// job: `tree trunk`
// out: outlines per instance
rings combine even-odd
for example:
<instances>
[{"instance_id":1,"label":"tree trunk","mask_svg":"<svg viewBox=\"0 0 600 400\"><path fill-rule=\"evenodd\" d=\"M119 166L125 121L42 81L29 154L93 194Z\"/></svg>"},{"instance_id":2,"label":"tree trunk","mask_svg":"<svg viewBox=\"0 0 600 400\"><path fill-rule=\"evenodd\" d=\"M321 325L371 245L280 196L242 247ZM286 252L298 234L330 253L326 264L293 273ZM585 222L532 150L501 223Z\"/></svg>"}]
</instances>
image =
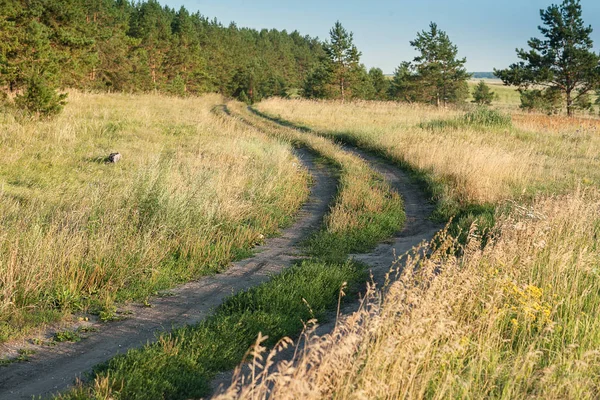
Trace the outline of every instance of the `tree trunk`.
<instances>
[{"instance_id":1,"label":"tree trunk","mask_svg":"<svg viewBox=\"0 0 600 400\"><path fill-rule=\"evenodd\" d=\"M344 86L345 82L343 76L340 81L341 94L342 98L342 102L345 102L345 90Z\"/></svg>"},{"instance_id":2,"label":"tree trunk","mask_svg":"<svg viewBox=\"0 0 600 400\"><path fill-rule=\"evenodd\" d=\"M571 89L567 89L566 94L567 110L567 114L569 117L573 116L573 102L571 94Z\"/></svg>"}]
</instances>

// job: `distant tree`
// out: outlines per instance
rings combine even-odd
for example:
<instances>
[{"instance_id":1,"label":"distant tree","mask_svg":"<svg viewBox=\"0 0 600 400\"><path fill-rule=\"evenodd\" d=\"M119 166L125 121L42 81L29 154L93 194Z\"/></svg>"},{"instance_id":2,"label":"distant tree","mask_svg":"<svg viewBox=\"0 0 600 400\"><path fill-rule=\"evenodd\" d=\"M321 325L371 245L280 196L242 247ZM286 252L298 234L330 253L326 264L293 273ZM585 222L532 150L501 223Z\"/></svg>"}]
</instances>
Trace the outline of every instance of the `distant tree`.
<instances>
[{"instance_id":1,"label":"distant tree","mask_svg":"<svg viewBox=\"0 0 600 400\"><path fill-rule=\"evenodd\" d=\"M409 62L402 62L396 69L392 80L388 89L388 95L390 98L407 102L411 102L416 101L416 76Z\"/></svg>"},{"instance_id":2,"label":"distant tree","mask_svg":"<svg viewBox=\"0 0 600 400\"><path fill-rule=\"evenodd\" d=\"M19 94L15 99L15 103L20 108L29 112L29 114L38 118L50 118L60 113L66 103L67 93L59 94L44 78L42 74L36 73L31 76L27 81L27 87L23 94Z\"/></svg>"},{"instance_id":3,"label":"distant tree","mask_svg":"<svg viewBox=\"0 0 600 400\"><path fill-rule=\"evenodd\" d=\"M352 92L351 94L353 99L375 100L376 96L375 88L370 76L365 66L361 65L358 71L356 71L354 79L354 83L352 87Z\"/></svg>"},{"instance_id":4,"label":"distant tree","mask_svg":"<svg viewBox=\"0 0 600 400\"><path fill-rule=\"evenodd\" d=\"M328 98L333 97L329 83L332 78L330 70L324 62L314 67L308 74L303 84L302 93L305 98Z\"/></svg>"},{"instance_id":5,"label":"distant tree","mask_svg":"<svg viewBox=\"0 0 600 400\"><path fill-rule=\"evenodd\" d=\"M482 80L473 90L473 103L480 105L490 105L495 97L495 93L491 91L490 87Z\"/></svg>"},{"instance_id":6,"label":"distant tree","mask_svg":"<svg viewBox=\"0 0 600 400\"><path fill-rule=\"evenodd\" d=\"M418 80L423 88L423 100L437 105L444 105L464 101L468 95L468 88L467 81L470 77L465 68L466 58L457 59L458 49L450 40L446 32L439 30L437 24L431 22L429 30L418 33L417 38L409 43L421 53L413 61Z\"/></svg>"},{"instance_id":7,"label":"distant tree","mask_svg":"<svg viewBox=\"0 0 600 400\"><path fill-rule=\"evenodd\" d=\"M371 84L373 88L373 98L377 100L386 100L388 91L389 90L390 82L385 76L383 72L380 68L371 68L368 73Z\"/></svg>"},{"instance_id":8,"label":"distant tree","mask_svg":"<svg viewBox=\"0 0 600 400\"><path fill-rule=\"evenodd\" d=\"M430 103L439 106L449 103L456 103L463 102L468 96L468 86L467 81L470 76L464 66L466 62L465 58L457 59L458 50L445 32L439 29L435 23L430 23L429 30L419 32L416 39L409 43L420 53L411 63L403 62L396 70L389 92L392 98L407 101L416 101Z\"/></svg>"},{"instance_id":9,"label":"distant tree","mask_svg":"<svg viewBox=\"0 0 600 400\"><path fill-rule=\"evenodd\" d=\"M500 70L495 70L495 74L501 78L506 85L514 85L526 90L535 85L543 86L557 90L565 97L567 113L570 117L580 104L579 99L587 94L600 84L600 57L592 51L593 42L589 35L593 32L591 26L585 26L582 17L582 10L579 0L564 0L561 5L553 5L540 13L543 24L539 29L544 39L533 38L528 41L530 51L517 50L517 55L522 61L512 64L508 69Z\"/></svg>"},{"instance_id":10,"label":"distant tree","mask_svg":"<svg viewBox=\"0 0 600 400\"><path fill-rule=\"evenodd\" d=\"M330 40L324 44L324 48L325 52L329 58L329 66L333 80L338 87L340 96L343 102L347 95L348 88L355 82L360 69L359 63L361 54L353 43L353 33L346 30L338 20L330 31Z\"/></svg>"},{"instance_id":11,"label":"distant tree","mask_svg":"<svg viewBox=\"0 0 600 400\"><path fill-rule=\"evenodd\" d=\"M300 88L311 71L316 71L312 77L313 89L326 89L327 96L334 97L339 94L339 85L333 79L334 68L328 71L314 68L324 59L329 59L320 40L299 33L264 29L260 31L239 27L234 23L224 26L216 20L209 20L198 13L190 14L183 6L177 11L154 0L0 0L0 92L0 98L7 102L14 97L7 93L20 94L20 105L33 104L23 96L32 82L36 85L27 96L39 93L42 86L49 89L68 87L99 90L137 92L155 90L180 95L217 91L227 96L236 96L251 102L270 95L285 95L289 90ZM328 78L325 85L317 86L315 78ZM339 35L341 43L344 35Z\"/></svg>"}]
</instances>

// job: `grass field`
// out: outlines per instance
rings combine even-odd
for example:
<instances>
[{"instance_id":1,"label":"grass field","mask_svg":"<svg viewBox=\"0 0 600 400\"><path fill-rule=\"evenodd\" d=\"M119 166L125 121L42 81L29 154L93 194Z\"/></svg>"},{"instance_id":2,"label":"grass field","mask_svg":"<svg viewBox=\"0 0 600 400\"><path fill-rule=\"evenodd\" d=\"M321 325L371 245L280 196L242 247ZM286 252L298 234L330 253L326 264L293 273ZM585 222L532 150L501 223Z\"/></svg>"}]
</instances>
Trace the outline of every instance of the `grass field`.
<instances>
[{"instance_id":1,"label":"grass field","mask_svg":"<svg viewBox=\"0 0 600 400\"><path fill-rule=\"evenodd\" d=\"M48 323L70 317L73 312L94 312L109 320L115 303L132 299L141 300L161 289L221 270L232 260L248 255L255 244L289 222L308 194L308 174L296 166L290 147L254 130L214 115L210 109L223 101L218 95L188 100L156 96L88 95L73 93L64 114L52 122L17 123L7 115L0 116L0 143L4 156L0 162L0 335L0 341L16 338ZM117 164L106 164L103 159L112 151L121 151L124 159Z\"/></svg>"},{"instance_id":2,"label":"grass field","mask_svg":"<svg viewBox=\"0 0 600 400\"><path fill-rule=\"evenodd\" d=\"M472 93L476 85L483 80L490 88L493 93L495 93L496 97L493 102L494 107L508 111L518 109L521 103L519 93L515 87L508 87L503 84L501 80L497 79L473 79L468 82L471 95L467 101L472 101Z\"/></svg>"},{"instance_id":3,"label":"grass field","mask_svg":"<svg viewBox=\"0 0 600 400\"><path fill-rule=\"evenodd\" d=\"M384 292L372 292L362 312L345 321L334 335L315 339L295 364L281 364L273 374L261 373L265 361L255 361L255 381L231 388L222 398L385 398L486 398L595 399L600 391L599 368L600 328L596 315L600 312L600 256L597 244L600 222L599 155L598 120L516 114L509 118L493 113L466 114L462 111L385 103L352 103L269 100L256 106L263 113L310 128L321 136L354 143L410 168L440 202L440 217L487 204L495 222L490 236L482 237L474 225L460 242L446 233L437 240L437 250L429 257L410 260L406 268Z\"/></svg>"},{"instance_id":4,"label":"grass field","mask_svg":"<svg viewBox=\"0 0 600 400\"><path fill-rule=\"evenodd\" d=\"M261 102L256 108L270 116L313 128L321 135L335 140L346 141L379 153L391 160L414 170L426 184L439 205L439 214L445 219L472 205L496 204L504 200L528 198L540 193L565 193L580 185L592 185L600 180L597 156L600 146L600 138L596 133L600 126L600 121L592 119L573 119L532 114L515 114L506 118L496 113L465 112L457 109L438 109L430 106L389 103L362 102L347 104L301 100L290 101L274 99Z\"/></svg>"},{"instance_id":5,"label":"grass field","mask_svg":"<svg viewBox=\"0 0 600 400\"><path fill-rule=\"evenodd\" d=\"M234 368L251 346L258 333L269 336L268 344L273 345L281 338L299 333L305 323L313 319L322 319L326 310L337 305L340 290L352 293L366 278L363 265L347 261L348 253L367 250L401 228L404 221L403 205L399 196L361 159L344 152L329 140L315 136L307 137L292 129L284 128L254 116L240 103L228 103L228 111L234 118L218 108L214 108L215 118L228 118L239 127L262 132L272 138L280 140L279 144L300 144L313 150L340 172L340 182L337 195L322 229L306 241L306 253L310 258L264 284L232 296L207 319L195 325L188 326L160 336L157 342L115 358L97 369L90 383L78 387L58 397L64 399L100 398L186 398L203 396L209 393L211 380L217 372Z\"/></svg>"},{"instance_id":6,"label":"grass field","mask_svg":"<svg viewBox=\"0 0 600 400\"><path fill-rule=\"evenodd\" d=\"M209 394L212 377L237 365L258 337L257 351L269 350L287 336L295 336L308 320L320 320L339 303L341 290L350 294L367 279L363 265L346 261L349 253L367 251L399 229L405 220L402 200L365 161L344 151L335 141L359 146L409 170L437 205L435 219L455 222L436 239L433 253L412 259L383 291L370 290L361 311L341 323L335 334L314 340L293 365L284 363L273 373L256 373L252 382L237 383L220 398L487 398L594 399L600 391L600 251L596 243L600 230L600 119L524 114L508 104L514 100L507 91L504 110L444 108L386 102L350 102L268 99L253 108L215 96L184 99L149 96L73 94L64 114L54 121L20 123L3 114L0 144L7 154L0 163L0 340L21 337L51 322L71 319L76 312L96 312L109 319L117 303L143 299L160 289L224 269L232 260L249 255L253 245L287 225L308 195L310 179L292 154L292 146L303 146L318 154L338 174L337 194L321 229L305 241L306 259L262 285L231 296L206 320L159 336L157 342L115 358L97 368L89 381L58 397L62 399L112 398L125 399L195 398ZM112 166L102 160L111 151L121 151L124 160ZM256 357L253 364L259 372L271 359Z\"/></svg>"}]
</instances>

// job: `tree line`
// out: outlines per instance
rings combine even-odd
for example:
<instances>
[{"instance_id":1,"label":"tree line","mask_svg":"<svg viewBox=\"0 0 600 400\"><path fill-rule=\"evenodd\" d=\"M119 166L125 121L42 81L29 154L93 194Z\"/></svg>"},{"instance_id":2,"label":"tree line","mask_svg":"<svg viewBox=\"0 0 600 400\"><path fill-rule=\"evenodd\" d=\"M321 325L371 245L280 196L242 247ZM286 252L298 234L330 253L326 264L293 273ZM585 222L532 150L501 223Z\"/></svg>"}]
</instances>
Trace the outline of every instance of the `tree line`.
<instances>
[{"instance_id":1,"label":"tree line","mask_svg":"<svg viewBox=\"0 0 600 400\"><path fill-rule=\"evenodd\" d=\"M307 98L389 100L426 103L442 106L464 102L469 96L468 79L472 78L465 68L466 58L458 57L458 49L446 33L433 22L410 42L418 54L412 61L401 62L390 79L378 68L367 69L360 61L361 53L354 44L352 32L347 31L338 20L332 28L328 40L324 41L295 32L239 28L235 23L225 26L198 13L191 14L183 7L177 10L161 5L155 0L132 2L128 0L0 0L0 86L5 101L12 96L16 105L38 114L51 115L60 111L66 97L58 89L73 88L91 90L136 92L157 91L181 96L215 91L250 103L269 96L302 95ZM566 0L540 12L543 25L539 27L543 39L533 38L528 42L530 51L518 50L516 55L522 60L505 69L493 71L505 84L519 87L523 108L557 112L565 106L568 114L592 107L592 93L600 87L600 56L593 52L592 28L583 23L580 0ZM473 92L474 102L488 105L493 99L493 93L481 82Z\"/></svg>"},{"instance_id":2,"label":"tree line","mask_svg":"<svg viewBox=\"0 0 600 400\"><path fill-rule=\"evenodd\" d=\"M24 102L41 97L52 97L54 89L75 88L90 90L138 92L157 91L179 95L217 92L249 101L256 101L265 96L286 95L291 88L300 88L307 74L324 55L323 44L317 39L294 32L240 28L233 23L227 26L196 13L191 14L183 7L178 10L162 6L155 0L134 3L126 0L13 0L0 2L0 87L4 88L3 93L18 93L17 100ZM54 104L60 100L55 92Z\"/></svg>"},{"instance_id":3,"label":"tree line","mask_svg":"<svg viewBox=\"0 0 600 400\"><path fill-rule=\"evenodd\" d=\"M352 44L352 33L347 33L338 21L330 33L331 39L325 45L326 59L309 76L305 82L304 94L308 97L352 98L382 99L433 104L439 106L464 102L470 96L467 81L473 76L465 70L466 58L458 57L458 48L451 41L447 34L432 22L427 30L420 31L410 44L419 54L412 61L402 62L396 69L392 80L385 80L380 69L371 69L368 73L359 61L360 53ZM560 4L540 10L542 25L538 27L542 37L528 40L529 50L517 49L517 56L521 60L505 69L495 69L494 74L506 84L517 88L521 96L521 108L528 110L555 113L565 110L569 116L581 110L592 111L594 104L600 105L600 55L593 51L592 26L584 24L580 0L565 0ZM490 105L495 95L482 80L473 90L473 102L482 105Z\"/></svg>"}]
</instances>

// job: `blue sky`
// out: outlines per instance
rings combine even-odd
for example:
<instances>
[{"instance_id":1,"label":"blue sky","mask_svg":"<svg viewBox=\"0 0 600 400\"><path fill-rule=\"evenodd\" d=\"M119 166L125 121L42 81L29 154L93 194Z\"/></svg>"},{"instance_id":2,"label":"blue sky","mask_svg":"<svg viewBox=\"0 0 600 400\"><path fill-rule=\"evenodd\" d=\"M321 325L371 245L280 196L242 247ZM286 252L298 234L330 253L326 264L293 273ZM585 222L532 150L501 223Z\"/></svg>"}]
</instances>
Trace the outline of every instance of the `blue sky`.
<instances>
[{"instance_id":1,"label":"blue sky","mask_svg":"<svg viewBox=\"0 0 600 400\"><path fill-rule=\"evenodd\" d=\"M383 0L378 1L338 0L331 1L317 0L294 1L244 0L158 0L176 9L183 5L192 12L199 11L203 15L216 18L225 25L234 20L238 25L257 29L268 28L285 29L289 31L297 30L301 33L326 39L330 28L339 19L348 30L354 32L355 43L363 55L361 61L368 67L381 67L385 73L391 73L400 62L412 59L415 54L409 43L415 37L417 32L426 28L431 20L436 22L441 29L445 30L459 49L459 56L467 58L468 71L491 71L494 67L503 68L516 60L515 47L526 47L526 41L533 36L539 36L537 27L540 23L539 10L562 0ZM600 0L581 0L584 21L595 28L593 35L596 51L600 48Z\"/></svg>"}]
</instances>

